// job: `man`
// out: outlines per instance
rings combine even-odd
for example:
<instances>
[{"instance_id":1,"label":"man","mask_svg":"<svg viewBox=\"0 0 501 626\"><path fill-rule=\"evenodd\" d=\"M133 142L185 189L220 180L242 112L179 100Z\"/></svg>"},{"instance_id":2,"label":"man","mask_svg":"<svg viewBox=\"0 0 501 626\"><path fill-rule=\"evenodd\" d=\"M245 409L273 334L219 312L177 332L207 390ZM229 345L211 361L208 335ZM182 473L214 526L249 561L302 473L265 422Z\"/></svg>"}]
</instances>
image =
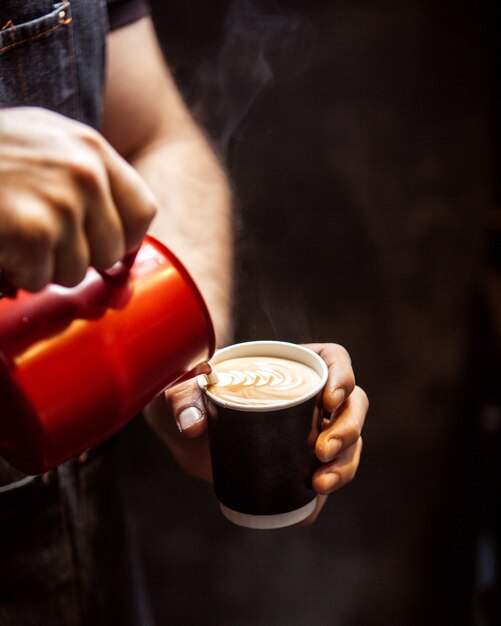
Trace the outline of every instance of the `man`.
<instances>
[{"instance_id":1,"label":"man","mask_svg":"<svg viewBox=\"0 0 501 626\"><path fill-rule=\"evenodd\" d=\"M213 317L219 346L229 342L232 270L230 193L226 178L203 133L192 120L164 62L144 0L101 1L93 0L34 1L6 0L0 9L0 158L0 269L14 287L37 291L51 281L68 287L78 284L89 265L104 270L136 247L148 229L182 259L199 285ZM26 477L0 459L0 624L5 625L147 624L143 606L135 599L137 580L121 592L114 584L116 571L128 567L126 538L119 506L120 481L114 478L112 441L42 477ZM325 414L337 414L317 441L317 455L323 463L313 479L319 503L310 523L320 511L327 494L352 480L358 466L361 449L360 435L367 409L367 398L355 384L348 353L334 344L311 345L329 364L329 380L324 393ZM204 410L196 386L190 381L163 393L144 411L149 422L187 472L210 479Z\"/></svg>"}]
</instances>

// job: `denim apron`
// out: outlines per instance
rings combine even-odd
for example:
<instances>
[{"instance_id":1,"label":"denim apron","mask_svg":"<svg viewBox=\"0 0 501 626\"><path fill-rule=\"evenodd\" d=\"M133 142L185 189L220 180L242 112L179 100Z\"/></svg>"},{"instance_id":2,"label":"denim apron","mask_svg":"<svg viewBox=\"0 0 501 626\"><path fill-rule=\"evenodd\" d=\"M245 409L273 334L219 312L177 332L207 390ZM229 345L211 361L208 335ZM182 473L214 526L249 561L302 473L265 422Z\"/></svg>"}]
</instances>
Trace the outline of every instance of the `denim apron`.
<instances>
[{"instance_id":1,"label":"denim apron","mask_svg":"<svg viewBox=\"0 0 501 626\"><path fill-rule=\"evenodd\" d=\"M101 109L104 65L105 37L108 28L106 0L63 0L59 3L48 0L0 0L0 88L0 107L26 105L44 107L97 127L99 123Z\"/></svg>"},{"instance_id":2,"label":"denim apron","mask_svg":"<svg viewBox=\"0 0 501 626\"><path fill-rule=\"evenodd\" d=\"M117 455L122 454L114 439L100 447L98 453L86 454L42 476L25 476L0 458L0 625L5 626L99 626L151 624L150 617L137 580L130 579L132 545L127 532ZM105 46L108 23L106 0L0 0L0 107L25 106L44 107L99 129L103 93Z\"/></svg>"}]
</instances>

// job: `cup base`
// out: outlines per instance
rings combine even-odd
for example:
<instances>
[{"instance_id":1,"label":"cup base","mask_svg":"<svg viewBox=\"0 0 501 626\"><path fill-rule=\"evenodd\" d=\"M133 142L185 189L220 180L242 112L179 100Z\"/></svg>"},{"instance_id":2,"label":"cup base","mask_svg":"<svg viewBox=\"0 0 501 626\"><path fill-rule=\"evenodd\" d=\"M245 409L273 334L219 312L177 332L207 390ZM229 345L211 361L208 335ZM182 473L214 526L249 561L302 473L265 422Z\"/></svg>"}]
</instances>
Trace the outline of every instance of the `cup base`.
<instances>
[{"instance_id":1,"label":"cup base","mask_svg":"<svg viewBox=\"0 0 501 626\"><path fill-rule=\"evenodd\" d=\"M300 508L286 513L270 515L254 515L241 513L230 509L221 503L218 503L223 514L228 520L237 525L254 529L277 529L293 525L300 522L305 519L314 511L316 504L316 497L311 502Z\"/></svg>"}]
</instances>

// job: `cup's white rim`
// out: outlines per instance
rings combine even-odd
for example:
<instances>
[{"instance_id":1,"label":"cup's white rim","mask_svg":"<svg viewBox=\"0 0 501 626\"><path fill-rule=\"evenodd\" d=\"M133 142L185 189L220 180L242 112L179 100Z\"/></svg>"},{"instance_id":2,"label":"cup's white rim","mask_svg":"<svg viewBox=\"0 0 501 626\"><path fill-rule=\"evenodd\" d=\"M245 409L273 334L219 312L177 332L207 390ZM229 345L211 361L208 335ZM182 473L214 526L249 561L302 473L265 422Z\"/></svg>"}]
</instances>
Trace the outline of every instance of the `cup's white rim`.
<instances>
[{"instance_id":1,"label":"cup's white rim","mask_svg":"<svg viewBox=\"0 0 501 626\"><path fill-rule=\"evenodd\" d=\"M245 412L266 412L284 409L296 406L316 396L326 384L328 376L328 367L324 360L316 353L310 349L300 345L288 342L269 340L258 340L234 344L217 350L210 361L213 364L232 358L237 358L241 356L270 356L298 361L311 367L320 375L320 381L312 390L292 400L286 400L263 406L251 406L224 400L213 395L207 389L207 378L204 374L197 377L198 384L202 391L216 404L223 407L230 408Z\"/></svg>"},{"instance_id":2,"label":"cup's white rim","mask_svg":"<svg viewBox=\"0 0 501 626\"><path fill-rule=\"evenodd\" d=\"M228 520L237 525L248 528L257 529L275 529L282 528L296 524L304 520L315 510L316 502L316 496L312 501L300 508L286 513L270 515L258 515L246 514L235 511L227 507L220 502L218 503L223 514Z\"/></svg>"}]
</instances>

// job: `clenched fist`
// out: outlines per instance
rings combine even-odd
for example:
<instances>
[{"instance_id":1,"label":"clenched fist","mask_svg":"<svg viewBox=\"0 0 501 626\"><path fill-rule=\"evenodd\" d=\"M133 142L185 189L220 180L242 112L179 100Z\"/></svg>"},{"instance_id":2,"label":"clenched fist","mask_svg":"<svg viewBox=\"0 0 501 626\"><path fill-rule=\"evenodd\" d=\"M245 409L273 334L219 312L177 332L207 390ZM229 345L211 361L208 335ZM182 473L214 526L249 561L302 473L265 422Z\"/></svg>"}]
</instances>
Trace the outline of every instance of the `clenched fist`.
<instances>
[{"instance_id":1,"label":"clenched fist","mask_svg":"<svg viewBox=\"0 0 501 626\"><path fill-rule=\"evenodd\" d=\"M85 125L44 109L22 107L11 109L0 109L0 267L8 280L14 287L37 291L51 281L69 287L81 281L89 264L100 270L108 268L138 246L156 212L156 202L154 196L140 176L111 146L98 132Z\"/></svg>"}]
</instances>

